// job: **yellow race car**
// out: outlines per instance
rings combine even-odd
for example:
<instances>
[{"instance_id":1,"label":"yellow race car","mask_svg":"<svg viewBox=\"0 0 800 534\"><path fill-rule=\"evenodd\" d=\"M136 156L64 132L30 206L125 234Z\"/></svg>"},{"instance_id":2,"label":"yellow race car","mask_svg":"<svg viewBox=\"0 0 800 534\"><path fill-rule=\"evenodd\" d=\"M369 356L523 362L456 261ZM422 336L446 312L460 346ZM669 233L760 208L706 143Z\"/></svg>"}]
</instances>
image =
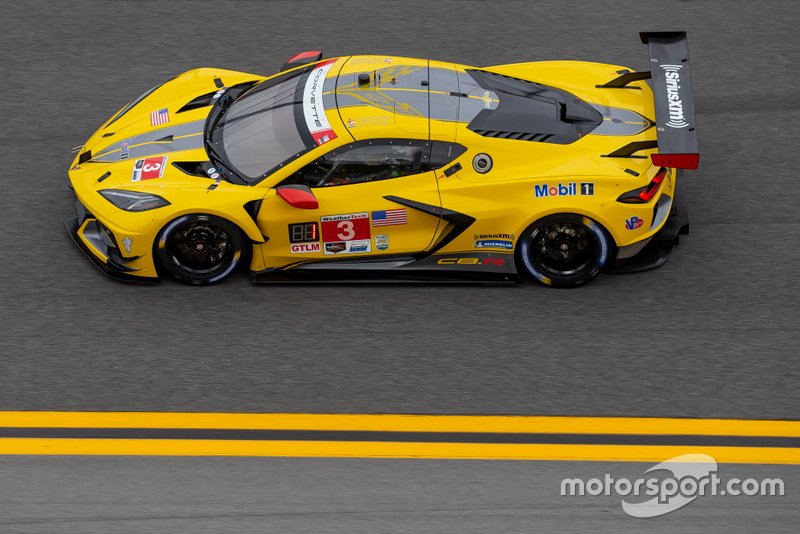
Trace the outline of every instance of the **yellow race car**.
<instances>
[{"instance_id":1,"label":"yellow race car","mask_svg":"<svg viewBox=\"0 0 800 534\"><path fill-rule=\"evenodd\" d=\"M603 270L633 271L660 266L680 234L689 231L681 169L695 169L699 157L685 32L642 33L650 52L650 69L638 72L621 66L573 61L530 62L479 68L437 61L387 56L353 56L325 59L316 51L296 55L271 77L207 68L192 70L147 91L113 116L79 149L68 173L76 197L77 217L66 222L68 233L95 264L116 279L153 282L165 272L193 285L220 282L246 261L255 281L408 280L515 282L528 277L551 286L568 287L587 282Z\"/></svg>"}]
</instances>

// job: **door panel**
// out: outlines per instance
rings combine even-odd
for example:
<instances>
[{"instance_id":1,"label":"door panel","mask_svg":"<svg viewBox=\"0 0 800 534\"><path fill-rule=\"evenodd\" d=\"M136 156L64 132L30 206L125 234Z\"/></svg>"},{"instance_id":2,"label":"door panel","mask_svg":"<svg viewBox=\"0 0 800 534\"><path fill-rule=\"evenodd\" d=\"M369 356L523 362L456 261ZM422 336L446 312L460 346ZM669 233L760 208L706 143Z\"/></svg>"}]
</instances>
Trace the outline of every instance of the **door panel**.
<instances>
[{"instance_id":1,"label":"door panel","mask_svg":"<svg viewBox=\"0 0 800 534\"><path fill-rule=\"evenodd\" d=\"M395 196L434 206L440 206L437 180L433 171L385 180L311 189L320 204L318 210L305 210L292 207L282 200L273 189L268 192L262 204L257 220L260 230L270 239L261 247L267 267L278 266L309 260L352 259L394 254L414 254L430 247L439 223L439 217L385 199L384 196Z\"/></svg>"}]
</instances>

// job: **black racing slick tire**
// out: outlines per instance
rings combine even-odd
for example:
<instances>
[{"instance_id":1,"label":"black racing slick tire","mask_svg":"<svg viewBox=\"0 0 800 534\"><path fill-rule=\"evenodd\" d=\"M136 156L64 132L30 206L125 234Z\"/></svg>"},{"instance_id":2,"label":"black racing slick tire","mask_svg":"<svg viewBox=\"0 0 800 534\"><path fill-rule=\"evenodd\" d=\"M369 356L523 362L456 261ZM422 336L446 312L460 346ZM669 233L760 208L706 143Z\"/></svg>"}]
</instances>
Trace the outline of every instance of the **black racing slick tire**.
<instances>
[{"instance_id":1,"label":"black racing slick tire","mask_svg":"<svg viewBox=\"0 0 800 534\"><path fill-rule=\"evenodd\" d=\"M545 217L531 224L520 236L517 248L517 261L521 272L542 283L554 287L574 287L588 282L597 276L610 261L614 253L615 248L613 240L605 229L593 219L577 214L564 213Z\"/></svg>"},{"instance_id":2,"label":"black racing slick tire","mask_svg":"<svg viewBox=\"0 0 800 534\"><path fill-rule=\"evenodd\" d=\"M193 214L179 217L168 223L159 233L154 246L160 267L182 282L195 285L213 284L221 281L233 273L244 257L245 247L245 238L238 226L227 220L211 215Z\"/></svg>"}]
</instances>

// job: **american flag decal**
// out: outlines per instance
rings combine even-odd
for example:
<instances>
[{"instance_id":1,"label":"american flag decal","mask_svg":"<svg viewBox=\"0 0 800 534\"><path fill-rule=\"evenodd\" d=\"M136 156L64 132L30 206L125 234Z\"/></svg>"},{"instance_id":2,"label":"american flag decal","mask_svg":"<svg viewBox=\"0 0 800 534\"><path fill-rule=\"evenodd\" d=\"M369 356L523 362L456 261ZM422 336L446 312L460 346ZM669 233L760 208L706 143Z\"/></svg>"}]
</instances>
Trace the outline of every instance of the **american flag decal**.
<instances>
[{"instance_id":1,"label":"american flag decal","mask_svg":"<svg viewBox=\"0 0 800 534\"><path fill-rule=\"evenodd\" d=\"M151 126L156 126L165 124L169 123L169 117L168 108L163 108L156 111L150 112L150 120Z\"/></svg>"},{"instance_id":2,"label":"american flag decal","mask_svg":"<svg viewBox=\"0 0 800 534\"><path fill-rule=\"evenodd\" d=\"M402 225L407 224L407 214L406 209L395 209L391 210L372 211L372 226L375 227L385 226Z\"/></svg>"}]
</instances>

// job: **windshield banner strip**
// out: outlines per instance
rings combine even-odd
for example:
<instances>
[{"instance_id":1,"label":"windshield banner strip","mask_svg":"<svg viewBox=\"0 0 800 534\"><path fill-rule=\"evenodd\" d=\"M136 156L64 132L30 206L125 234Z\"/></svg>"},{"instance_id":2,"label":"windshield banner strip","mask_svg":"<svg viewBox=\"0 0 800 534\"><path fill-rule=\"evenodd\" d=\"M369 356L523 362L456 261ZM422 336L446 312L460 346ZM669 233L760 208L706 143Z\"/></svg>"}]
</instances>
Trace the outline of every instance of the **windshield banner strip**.
<instances>
[{"instance_id":1,"label":"windshield banner strip","mask_svg":"<svg viewBox=\"0 0 800 534\"><path fill-rule=\"evenodd\" d=\"M316 65L310 73L306 81L303 93L303 111L306 124L316 144L321 145L338 137L331 127L325 113L323 99L323 92L324 82L327 75L335 60L331 60Z\"/></svg>"}]
</instances>

